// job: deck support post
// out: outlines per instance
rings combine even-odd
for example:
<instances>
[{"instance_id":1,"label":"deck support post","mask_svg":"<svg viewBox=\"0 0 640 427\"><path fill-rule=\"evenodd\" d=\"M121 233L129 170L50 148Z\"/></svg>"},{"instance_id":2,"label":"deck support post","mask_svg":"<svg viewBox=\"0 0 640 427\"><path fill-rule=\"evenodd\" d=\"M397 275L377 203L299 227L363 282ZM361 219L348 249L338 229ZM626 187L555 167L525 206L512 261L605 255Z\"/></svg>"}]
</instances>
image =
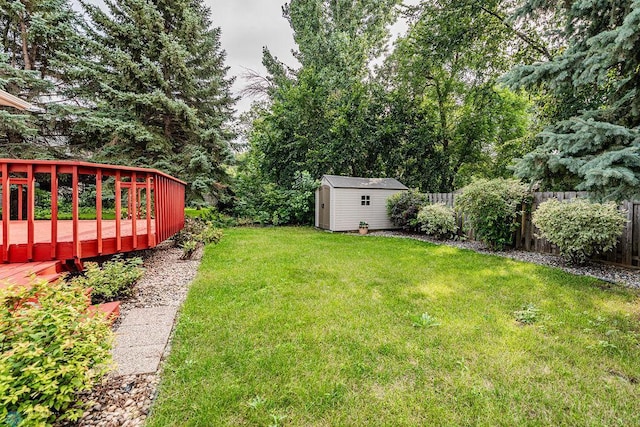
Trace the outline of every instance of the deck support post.
<instances>
[{"instance_id":1,"label":"deck support post","mask_svg":"<svg viewBox=\"0 0 640 427\"><path fill-rule=\"evenodd\" d=\"M58 230L58 184L57 165L51 165L51 259L56 259L57 252Z\"/></svg>"},{"instance_id":2,"label":"deck support post","mask_svg":"<svg viewBox=\"0 0 640 427\"><path fill-rule=\"evenodd\" d=\"M116 251L120 253L122 249L121 234L121 174L119 170L115 174L115 203L116 237Z\"/></svg>"},{"instance_id":3,"label":"deck support post","mask_svg":"<svg viewBox=\"0 0 640 427\"><path fill-rule=\"evenodd\" d=\"M137 187L136 189L137 181L137 175L134 171L131 176L131 187L129 192L130 198L131 211L129 213L131 218L132 232L132 238L133 248L135 251L138 247L137 224L137 218L138 214L137 209Z\"/></svg>"},{"instance_id":4,"label":"deck support post","mask_svg":"<svg viewBox=\"0 0 640 427\"><path fill-rule=\"evenodd\" d=\"M2 254L3 262L9 262L9 249L10 241L9 237L10 225L10 192L11 192L9 179L8 164L4 163L2 166L2 203L3 243Z\"/></svg>"},{"instance_id":5,"label":"deck support post","mask_svg":"<svg viewBox=\"0 0 640 427\"><path fill-rule=\"evenodd\" d=\"M17 220L22 222L23 218L23 189L24 191L22 184L18 184L17 187L17 195L18 199L17 206Z\"/></svg>"},{"instance_id":6,"label":"deck support post","mask_svg":"<svg viewBox=\"0 0 640 427\"><path fill-rule=\"evenodd\" d=\"M72 172L72 209L73 231L73 256L75 260L81 258L81 243L79 237L79 184L78 167L73 165Z\"/></svg>"},{"instance_id":7,"label":"deck support post","mask_svg":"<svg viewBox=\"0 0 640 427\"><path fill-rule=\"evenodd\" d=\"M97 169L96 174L96 199L95 203L96 207L96 216L97 238L98 254L102 255L103 250L102 233L102 169Z\"/></svg>"},{"instance_id":8,"label":"deck support post","mask_svg":"<svg viewBox=\"0 0 640 427\"><path fill-rule=\"evenodd\" d=\"M146 196L146 217L147 239L147 246L151 247L155 247L155 241L151 239L153 239L153 234L151 230L151 176L147 173L145 180L146 190L145 188Z\"/></svg>"},{"instance_id":9,"label":"deck support post","mask_svg":"<svg viewBox=\"0 0 640 427\"><path fill-rule=\"evenodd\" d=\"M35 218L35 176L33 170L33 165L28 165L27 168L27 232L28 236L27 249L27 257L29 261L32 261L34 257L34 240ZM20 207L20 212L22 209L22 204Z\"/></svg>"}]
</instances>

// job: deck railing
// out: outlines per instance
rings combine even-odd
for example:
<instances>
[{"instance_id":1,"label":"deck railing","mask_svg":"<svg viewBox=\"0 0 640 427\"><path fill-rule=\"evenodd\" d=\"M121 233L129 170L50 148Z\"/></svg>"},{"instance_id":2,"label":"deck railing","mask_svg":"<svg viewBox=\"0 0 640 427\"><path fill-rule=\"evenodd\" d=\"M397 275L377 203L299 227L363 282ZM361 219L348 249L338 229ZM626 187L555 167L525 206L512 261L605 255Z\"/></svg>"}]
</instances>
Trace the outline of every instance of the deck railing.
<instances>
[{"instance_id":1,"label":"deck railing","mask_svg":"<svg viewBox=\"0 0 640 427\"><path fill-rule=\"evenodd\" d=\"M79 259L101 255L150 248L172 236L184 226L184 211L185 183L158 170L82 162L0 159L2 214L2 238L1 261L6 262L40 261L52 259ZM50 215L44 211L45 218L36 219L36 192L50 209ZM59 206L63 201L68 206L69 199L71 204L71 217L63 220L58 217L65 213L59 212ZM81 218L81 196L84 210L88 209L95 218ZM105 219L104 201L108 201L113 219ZM42 203L38 203L38 216L43 216ZM61 238L63 231L72 235Z\"/></svg>"}]
</instances>

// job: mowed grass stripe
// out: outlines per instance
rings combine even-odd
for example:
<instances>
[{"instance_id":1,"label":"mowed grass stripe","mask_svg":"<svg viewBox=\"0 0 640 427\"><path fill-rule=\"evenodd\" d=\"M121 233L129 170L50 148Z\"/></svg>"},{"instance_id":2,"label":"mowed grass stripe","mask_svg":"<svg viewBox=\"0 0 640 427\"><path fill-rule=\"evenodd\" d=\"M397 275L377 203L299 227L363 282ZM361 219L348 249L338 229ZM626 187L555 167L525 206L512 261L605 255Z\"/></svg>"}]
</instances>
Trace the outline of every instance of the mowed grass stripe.
<instances>
[{"instance_id":1,"label":"mowed grass stripe","mask_svg":"<svg viewBox=\"0 0 640 427\"><path fill-rule=\"evenodd\" d=\"M199 272L180 315L172 351L164 372L159 397L148 425L255 426L284 425L292 426L537 425L640 425L638 406L640 371L639 294L553 269L417 241L325 233L305 228L228 229L220 245L207 247ZM529 304L536 306L535 322L527 326L516 322L514 313ZM435 321L421 323L423 312Z\"/></svg>"}]
</instances>

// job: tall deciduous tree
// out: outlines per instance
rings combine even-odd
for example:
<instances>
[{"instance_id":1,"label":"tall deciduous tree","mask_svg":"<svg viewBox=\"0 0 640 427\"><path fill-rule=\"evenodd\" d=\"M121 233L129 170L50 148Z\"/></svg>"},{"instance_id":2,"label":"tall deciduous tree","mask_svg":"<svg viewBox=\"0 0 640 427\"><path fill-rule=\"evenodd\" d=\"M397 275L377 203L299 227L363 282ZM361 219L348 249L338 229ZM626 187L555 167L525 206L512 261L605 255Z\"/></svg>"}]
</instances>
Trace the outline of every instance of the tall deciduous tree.
<instances>
[{"instance_id":1,"label":"tall deciduous tree","mask_svg":"<svg viewBox=\"0 0 640 427\"><path fill-rule=\"evenodd\" d=\"M555 121L539 135L543 143L519 162L516 172L519 177L542 181L545 186L574 185L576 189L592 191L606 198L617 199L640 196L640 55L640 0L609 1L605 0L577 0L570 3L544 0L527 0L515 16L520 19L538 19L542 17L554 16L565 24L557 31L566 45L548 60L516 68L510 76L509 83L516 87L535 87L551 95L555 101Z\"/></svg>"},{"instance_id":2,"label":"tall deciduous tree","mask_svg":"<svg viewBox=\"0 0 640 427\"><path fill-rule=\"evenodd\" d=\"M262 166L267 176L280 185L289 185L298 171L309 171L314 178L326 173L339 173L357 175L369 175L376 168L378 153L373 145L369 144L374 126L369 86L370 64L382 51L388 36L387 25L392 21L397 0L294 0L284 5L283 12L292 27L298 48L295 55L302 67L292 72L280 63L265 49L263 61L270 74L269 80L275 85L270 90L272 107L255 122L255 130L251 136L253 147L261 153Z\"/></svg>"},{"instance_id":3,"label":"tall deciduous tree","mask_svg":"<svg viewBox=\"0 0 640 427\"><path fill-rule=\"evenodd\" d=\"M512 66L519 56L531 54L532 44L523 41L521 34L503 18L508 2L497 0L479 2L472 0L455 0L449 1L429 0L423 2L413 11L414 17L407 35L399 40L393 54L387 62L388 74L386 78L393 91L411 106L412 113L398 125L401 132L394 137L398 140L397 153L392 157L399 159L395 175L412 185L427 191L450 191L467 183L472 175L493 176L505 175L505 154L523 144L527 129L527 102L516 94L496 87L497 79Z\"/></svg>"},{"instance_id":4,"label":"tall deciduous tree","mask_svg":"<svg viewBox=\"0 0 640 427\"><path fill-rule=\"evenodd\" d=\"M73 83L69 73L70 63L81 55L82 43L78 33L79 19L67 0L0 0L0 87L42 109L42 113L36 116L9 109L0 109L0 155L11 157L58 157L64 155L64 142L59 137L65 133L64 106Z\"/></svg>"},{"instance_id":5,"label":"tall deciduous tree","mask_svg":"<svg viewBox=\"0 0 640 427\"><path fill-rule=\"evenodd\" d=\"M71 139L73 146L95 153L93 159L159 168L190 182L189 198L194 201L222 197L227 178L223 164L228 156L228 142L233 136L227 125L232 116L234 100L230 93L231 80L226 76L228 69L224 64L225 54L220 45L220 29L211 27L210 10L197 0L107 0L108 12L92 4L82 3L90 21L86 29L89 37L92 56L76 70L82 82L81 89L91 108L80 115Z\"/></svg>"}]
</instances>

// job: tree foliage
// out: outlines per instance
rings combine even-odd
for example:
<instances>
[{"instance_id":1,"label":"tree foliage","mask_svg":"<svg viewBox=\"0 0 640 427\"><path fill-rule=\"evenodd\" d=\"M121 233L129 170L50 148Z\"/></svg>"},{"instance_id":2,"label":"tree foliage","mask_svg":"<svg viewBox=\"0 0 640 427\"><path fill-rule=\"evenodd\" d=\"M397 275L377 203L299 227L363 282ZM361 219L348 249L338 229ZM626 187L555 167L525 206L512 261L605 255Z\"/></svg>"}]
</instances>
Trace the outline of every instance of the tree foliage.
<instances>
[{"instance_id":1,"label":"tree foliage","mask_svg":"<svg viewBox=\"0 0 640 427\"><path fill-rule=\"evenodd\" d=\"M227 145L232 135L224 124L230 119L234 100L230 94L231 80L226 77L225 54L220 45L220 28L211 28L210 11L200 1L159 1L115 0L106 2L108 12L93 4L82 3L89 19L86 27L91 55L76 71L82 83L78 91L91 103L91 108L81 113L71 136L71 145L93 152L93 159L158 168L190 182L189 199L196 200L220 196L226 179L222 164L228 156Z\"/></svg>"},{"instance_id":2,"label":"tree foliage","mask_svg":"<svg viewBox=\"0 0 640 427\"><path fill-rule=\"evenodd\" d=\"M482 6L472 0L457 0L453 2L425 1L413 11L409 33L398 41L392 53L382 66L373 66L388 41L387 27L394 20L397 2L297 0L285 5L284 13L293 29L298 48L296 55L302 67L291 71L265 50L263 61L270 75L260 81L272 104L257 117L250 135L250 145L261 152L261 167L266 176L278 185L286 185L296 171L306 170L316 177L329 173L356 176L392 176L424 191L448 191L467 182L474 176L509 176L508 165L514 155L522 155L530 150L528 110L531 106L525 97L498 86L496 79L514 63L514 50L519 58L532 51L502 19L506 1L494 1Z\"/></svg>"},{"instance_id":3,"label":"tree foliage","mask_svg":"<svg viewBox=\"0 0 640 427\"><path fill-rule=\"evenodd\" d=\"M552 16L555 22L562 23L557 29L561 46L549 60L518 67L511 74L508 81L513 87L536 88L550 95L555 105L554 112L555 120L539 136L543 143L519 162L516 170L517 176L540 181L547 186L552 186L559 181L596 193L605 198L618 199L637 196L640 183L640 88L640 56L640 0L609 1L603 0L580 0L562 3L543 0L526 0L515 16L521 20L538 19L542 16Z\"/></svg>"},{"instance_id":4,"label":"tree foliage","mask_svg":"<svg viewBox=\"0 0 640 427\"><path fill-rule=\"evenodd\" d=\"M305 170L318 179L324 173L367 175L378 172L380 150L375 145L375 110L369 85L370 64L384 48L388 35L387 26L392 20L396 0L365 0L351 1L293 0L285 5L282 12L292 27L298 48L295 55L301 65L298 70L289 70L265 49L263 62L270 74L269 79L275 86L270 90L271 105L255 122L250 141L260 152L263 157L262 169L269 178L278 185L288 185L297 171Z\"/></svg>"},{"instance_id":5,"label":"tree foliage","mask_svg":"<svg viewBox=\"0 0 640 427\"><path fill-rule=\"evenodd\" d=\"M397 143L394 148L395 174L409 185L419 187L425 191L448 192L469 182L472 176L498 177L508 175L506 168L513 153L526 153L529 105L524 97L497 86L497 79L522 57L531 56L530 49L500 17L508 4L504 1L481 2L466 0L442 1L423 1L413 12L413 18L407 35L399 40L395 49L387 64L389 71L387 79L396 97L407 101L411 112L395 125L397 132L390 135Z\"/></svg>"},{"instance_id":6,"label":"tree foliage","mask_svg":"<svg viewBox=\"0 0 640 427\"><path fill-rule=\"evenodd\" d=\"M0 155L4 157L25 158L53 158L65 156L63 140L69 126L64 104L75 82L70 72L70 63L82 56L82 39L78 33L80 19L72 9L68 0L23 0L17 1L1 0L0 5L0 88L27 101L40 109L41 113L36 115L9 108L0 108Z\"/></svg>"}]
</instances>

